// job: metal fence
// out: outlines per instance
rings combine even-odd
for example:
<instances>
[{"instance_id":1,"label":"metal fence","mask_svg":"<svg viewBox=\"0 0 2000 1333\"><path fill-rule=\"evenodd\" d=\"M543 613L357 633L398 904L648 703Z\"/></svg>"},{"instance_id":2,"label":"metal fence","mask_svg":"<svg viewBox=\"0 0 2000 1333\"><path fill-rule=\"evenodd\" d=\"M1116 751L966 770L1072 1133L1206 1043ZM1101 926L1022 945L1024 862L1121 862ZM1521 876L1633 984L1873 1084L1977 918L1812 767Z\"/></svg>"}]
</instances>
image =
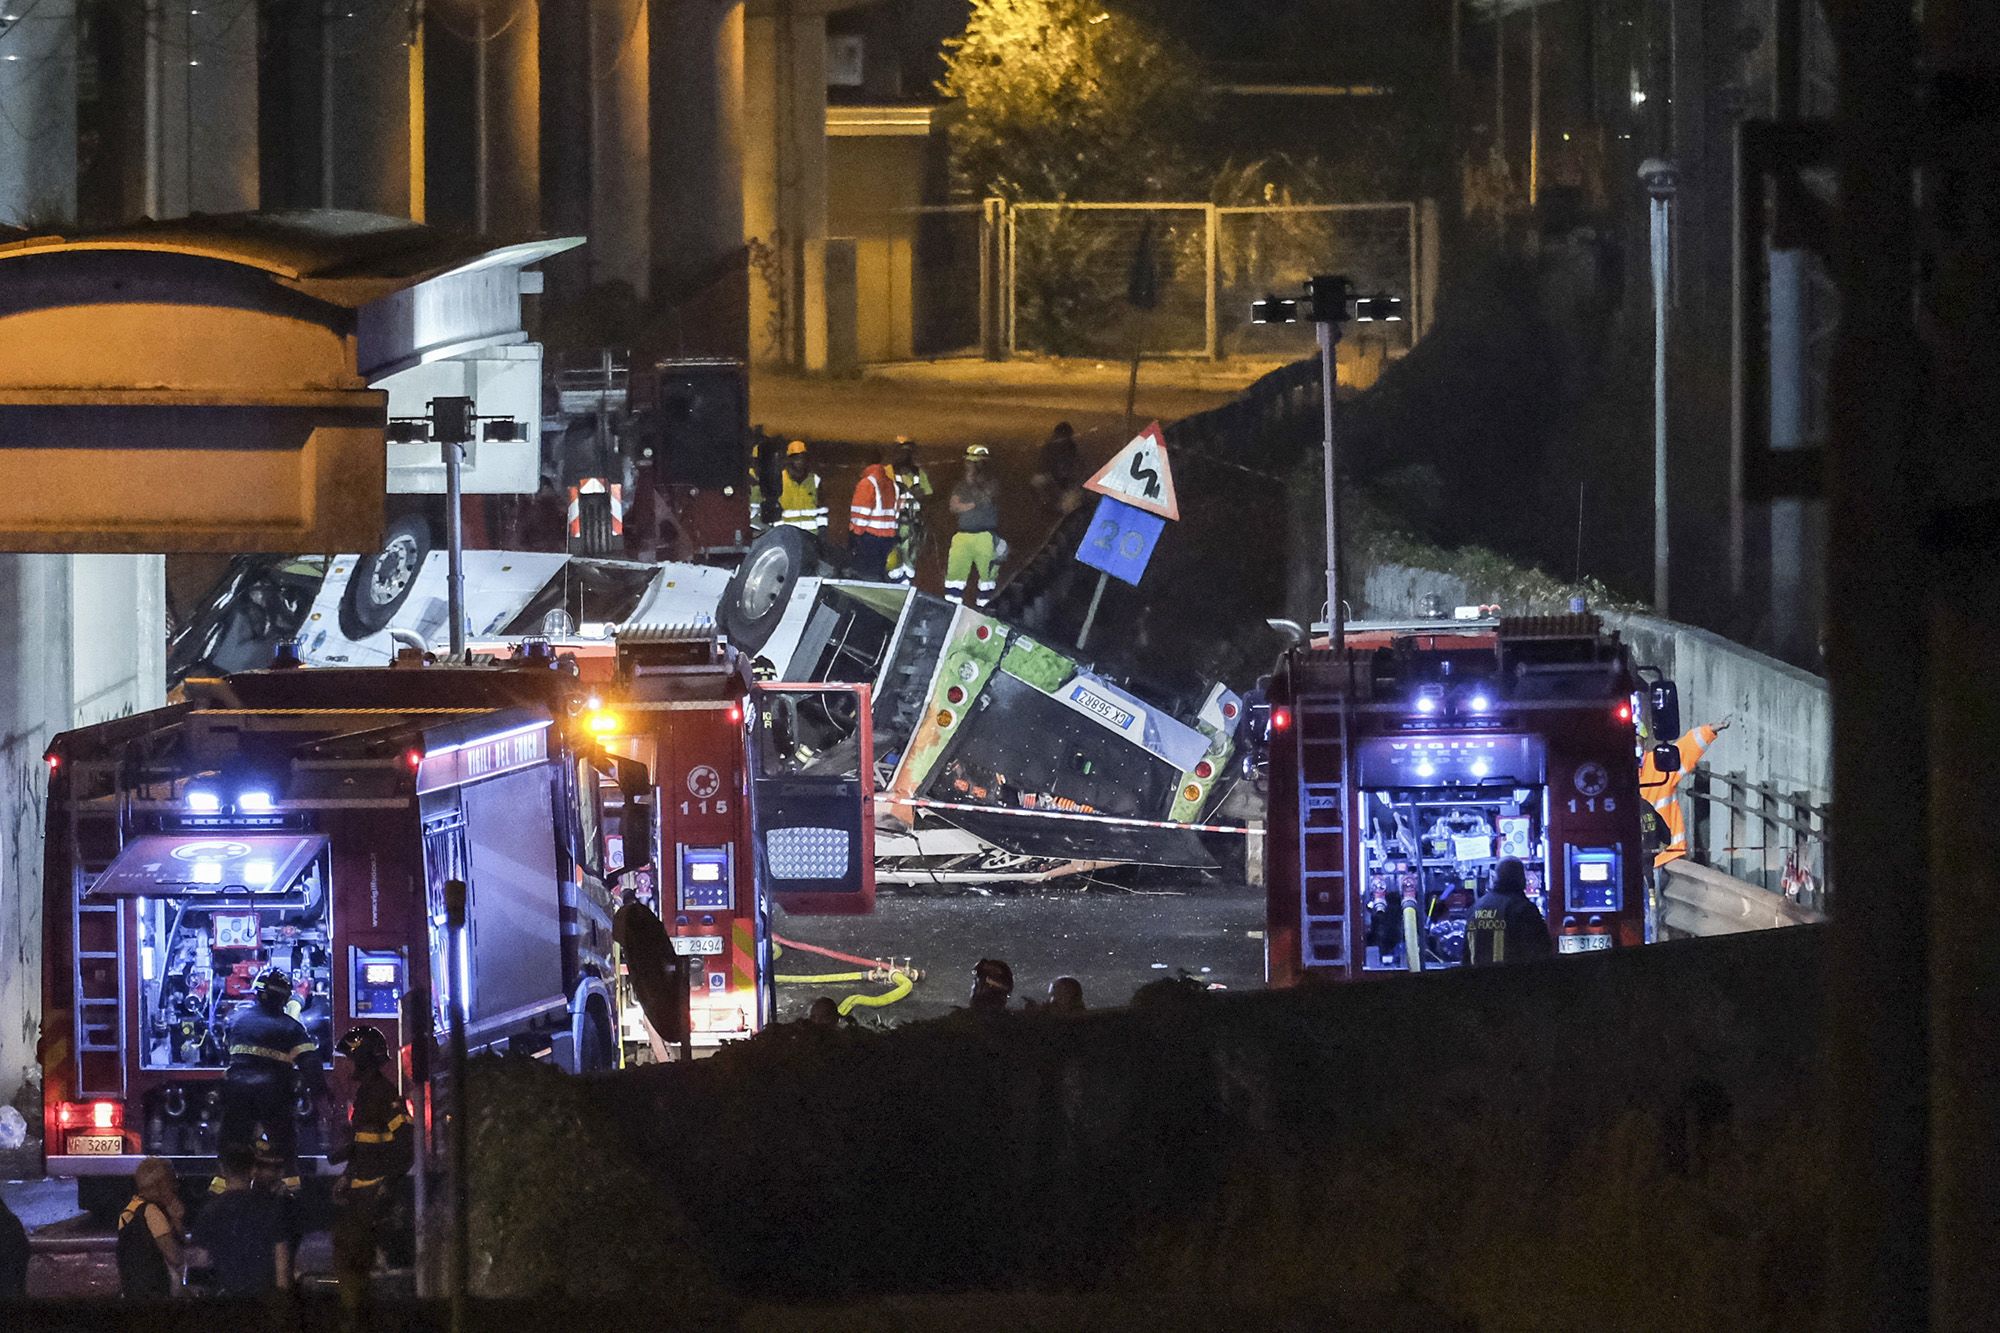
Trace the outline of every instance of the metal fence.
<instances>
[{"instance_id":1,"label":"metal fence","mask_svg":"<svg viewBox=\"0 0 2000 1333\"><path fill-rule=\"evenodd\" d=\"M1687 818L1689 855L1692 860L1813 909L1825 912L1831 896L1827 856L1830 809L1802 792L1783 792L1767 784L1749 782L1734 774L1718 773L1704 766L1689 774L1679 789Z\"/></svg>"},{"instance_id":2,"label":"metal fence","mask_svg":"<svg viewBox=\"0 0 2000 1333\"><path fill-rule=\"evenodd\" d=\"M1295 293L1316 273L1342 273L1367 291L1385 291L1405 298L1406 322L1365 326L1350 333L1400 351L1413 343L1429 310L1421 282L1419 209L1410 202L1272 206L1222 206L1200 203L1009 203L993 198L979 204L887 209L851 220L856 248L857 342L864 362L980 352L994 358L1022 353L1123 359L1139 348L1150 356L1293 358L1312 353L1310 326L1252 326L1248 319L1250 302L1269 293Z\"/></svg>"},{"instance_id":3,"label":"metal fence","mask_svg":"<svg viewBox=\"0 0 2000 1333\"><path fill-rule=\"evenodd\" d=\"M1419 277L1417 211L1412 203L1275 206L1224 206L1194 203L1023 203L1005 211L1009 352L1124 357L1140 346L1150 355L1288 357L1310 353L1314 339L1307 326L1257 328L1247 321L1251 301L1268 293L1294 293L1315 273L1339 272L1351 277L1364 289L1400 294L1414 316ZM1406 348L1417 332L1413 320L1369 332Z\"/></svg>"}]
</instances>

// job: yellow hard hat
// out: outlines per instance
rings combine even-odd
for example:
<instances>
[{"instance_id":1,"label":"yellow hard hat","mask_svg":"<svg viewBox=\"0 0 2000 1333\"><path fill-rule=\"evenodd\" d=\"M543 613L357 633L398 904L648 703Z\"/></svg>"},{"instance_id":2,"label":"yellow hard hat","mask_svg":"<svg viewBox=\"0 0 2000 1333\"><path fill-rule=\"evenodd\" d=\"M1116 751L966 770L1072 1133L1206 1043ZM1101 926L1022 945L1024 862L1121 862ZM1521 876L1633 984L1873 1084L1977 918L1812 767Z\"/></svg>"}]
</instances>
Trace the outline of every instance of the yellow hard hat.
<instances>
[{"instance_id":1,"label":"yellow hard hat","mask_svg":"<svg viewBox=\"0 0 2000 1333\"><path fill-rule=\"evenodd\" d=\"M965 456L966 460L984 460L990 456L990 451L986 446L974 444L966 449Z\"/></svg>"},{"instance_id":2,"label":"yellow hard hat","mask_svg":"<svg viewBox=\"0 0 2000 1333\"><path fill-rule=\"evenodd\" d=\"M788 444L786 451L787 457L805 455L808 447L804 441L795 439Z\"/></svg>"}]
</instances>

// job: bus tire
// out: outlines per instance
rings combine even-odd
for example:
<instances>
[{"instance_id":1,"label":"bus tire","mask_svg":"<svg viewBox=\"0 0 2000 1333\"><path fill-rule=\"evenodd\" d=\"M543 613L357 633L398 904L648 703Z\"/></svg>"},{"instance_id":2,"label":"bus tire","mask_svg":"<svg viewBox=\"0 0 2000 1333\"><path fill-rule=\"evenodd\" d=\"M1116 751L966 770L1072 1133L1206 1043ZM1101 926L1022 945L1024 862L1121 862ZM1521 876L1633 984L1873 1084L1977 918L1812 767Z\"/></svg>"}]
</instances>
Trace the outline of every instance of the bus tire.
<instances>
[{"instance_id":1,"label":"bus tire","mask_svg":"<svg viewBox=\"0 0 2000 1333\"><path fill-rule=\"evenodd\" d=\"M368 638L388 627L408 599L433 545L429 524L421 514L407 514L390 521L385 531L382 549L360 559L351 573L341 599L339 617L341 630L351 641Z\"/></svg>"},{"instance_id":2,"label":"bus tire","mask_svg":"<svg viewBox=\"0 0 2000 1333\"><path fill-rule=\"evenodd\" d=\"M739 651L754 653L770 640L785 613L798 580L817 567L817 545L799 528L775 525L757 537L729 580L718 606L721 628Z\"/></svg>"}]
</instances>

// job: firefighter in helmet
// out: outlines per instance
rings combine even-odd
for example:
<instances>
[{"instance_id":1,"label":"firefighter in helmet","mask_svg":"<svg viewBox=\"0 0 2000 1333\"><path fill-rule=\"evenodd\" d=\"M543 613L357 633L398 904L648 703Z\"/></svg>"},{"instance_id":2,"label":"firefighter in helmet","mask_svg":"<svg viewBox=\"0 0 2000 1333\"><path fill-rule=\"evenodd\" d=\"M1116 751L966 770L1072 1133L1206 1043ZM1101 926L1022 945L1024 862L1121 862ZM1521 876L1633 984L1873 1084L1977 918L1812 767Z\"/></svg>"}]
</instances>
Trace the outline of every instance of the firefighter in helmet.
<instances>
[{"instance_id":1,"label":"firefighter in helmet","mask_svg":"<svg viewBox=\"0 0 2000 1333\"><path fill-rule=\"evenodd\" d=\"M348 1062L353 1087L346 1138L329 1153L329 1161L344 1165L334 1189L335 1215L333 1234L334 1261L344 1303L358 1300L366 1288L395 1210L397 1188L414 1164L414 1132L406 1103L385 1071L390 1057L386 1039L374 1027L356 1026L341 1036L335 1051Z\"/></svg>"},{"instance_id":2,"label":"firefighter in helmet","mask_svg":"<svg viewBox=\"0 0 2000 1333\"><path fill-rule=\"evenodd\" d=\"M254 1002L238 1011L228 1028L228 1059L223 1086L221 1145L252 1149L260 1127L283 1163L282 1177L285 1188L296 1189L299 1183L295 1107L300 1091L317 1092L321 1067L318 1045L288 1008L294 992L290 975L283 969L272 964L258 973L253 984Z\"/></svg>"}]
</instances>

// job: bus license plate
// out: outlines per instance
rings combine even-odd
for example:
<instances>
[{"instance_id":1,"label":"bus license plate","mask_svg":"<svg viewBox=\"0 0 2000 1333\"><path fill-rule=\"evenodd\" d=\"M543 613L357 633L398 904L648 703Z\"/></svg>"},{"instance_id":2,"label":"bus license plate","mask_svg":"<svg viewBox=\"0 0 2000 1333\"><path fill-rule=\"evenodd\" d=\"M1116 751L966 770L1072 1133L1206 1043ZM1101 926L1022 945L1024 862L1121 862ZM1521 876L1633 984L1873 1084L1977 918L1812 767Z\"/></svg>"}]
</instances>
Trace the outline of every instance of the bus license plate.
<instances>
[{"instance_id":1,"label":"bus license plate","mask_svg":"<svg viewBox=\"0 0 2000 1333\"><path fill-rule=\"evenodd\" d=\"M70 1155L121 1155L124 1150L124 1140L122 1134L80 1134L68 1136L66 1149Z\"/></svg>"},{"instance_id":2,"label":"bus license plate","mask_svg":"<svg viewBox=\"0 0 2000 1333\"><path fill-rule=\"evenodd\" d=\"M723 941L721 936L708 935L691 937L672 937L672 945L676 953L685 956L720 955L723 951Z\"/></svg>"}]
</instances>

